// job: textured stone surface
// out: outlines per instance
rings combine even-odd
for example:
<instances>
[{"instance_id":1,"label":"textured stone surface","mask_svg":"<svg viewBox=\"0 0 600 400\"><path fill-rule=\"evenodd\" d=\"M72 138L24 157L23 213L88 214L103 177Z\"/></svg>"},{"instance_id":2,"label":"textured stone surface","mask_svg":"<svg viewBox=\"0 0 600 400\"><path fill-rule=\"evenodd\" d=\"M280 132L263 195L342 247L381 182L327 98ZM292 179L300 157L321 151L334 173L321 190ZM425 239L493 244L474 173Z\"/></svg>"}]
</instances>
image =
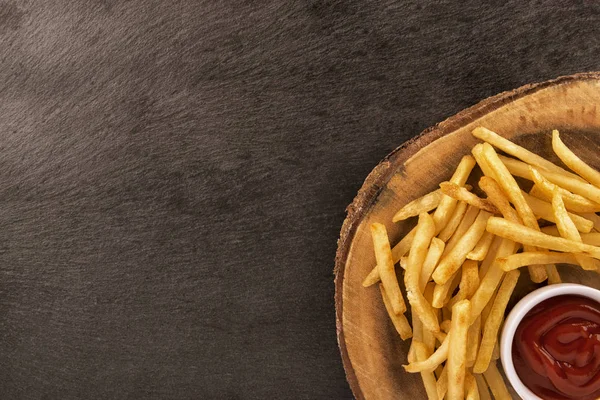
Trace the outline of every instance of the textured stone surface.
<instances>
[{"instance_id":1,"label":"textured stone surface","mask_svg":"<svg viewBox=\"0 0 600 400\"><path fill-rule=\"evenodd\" d=\"M0 392L5 399L191 399L350 398L335 340L332 270L337 238L345 210L368 173L389 151L427 127L488 96L528 83L577 72L600 69L599 7L589 2L509 1L502 7L481 6L478 2L305 1L30 1L0 2Z\"/></svg>"}]
</instances>

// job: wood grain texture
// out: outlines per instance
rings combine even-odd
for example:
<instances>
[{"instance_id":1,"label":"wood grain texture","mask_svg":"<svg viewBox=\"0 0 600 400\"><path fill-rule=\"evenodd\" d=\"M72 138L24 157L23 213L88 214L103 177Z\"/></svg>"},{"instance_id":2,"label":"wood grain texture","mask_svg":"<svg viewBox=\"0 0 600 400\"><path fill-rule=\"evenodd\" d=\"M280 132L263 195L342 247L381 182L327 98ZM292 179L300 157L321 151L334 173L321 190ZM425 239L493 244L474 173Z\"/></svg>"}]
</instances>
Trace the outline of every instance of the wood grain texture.
<instances>
[{"instance_id":1,"label":"wood grain texture","mask_svg":"<svg viewBox=\"0 0 600 400\"><path fill-rule=\"evenodd\" d=\"M417 394L424 395L419 376L405 373L400 365L406 363L407 343L402 342L390 325L377 290L362 287L361 282L375 264L368 226L375 221L386 224L391 240L396 243L415 223L414 219L397 224L391 222L392 217L399 208L411 200L437 188L440 182L449 179L462 156L469 153L473 145L478 142L470 133L476 126L485 126L525 146L536 153L556 161L550 143L552 129L559 129L567 142L583 159L598 167L598 152L600 145L600 73L590 73L567 77L539 84L529 85L491 98L446 120L394 151L370 174L348 211L348 216L343 226L336 260L336 297L338 337L349 381L357 398L372 399L392 399ZM560 269L566 281L581 282L600 288L600 279L596 273L588 273L572 269ZM523 279L514 300L529 292L534 287Z\"/></svg>"}]
</instances>

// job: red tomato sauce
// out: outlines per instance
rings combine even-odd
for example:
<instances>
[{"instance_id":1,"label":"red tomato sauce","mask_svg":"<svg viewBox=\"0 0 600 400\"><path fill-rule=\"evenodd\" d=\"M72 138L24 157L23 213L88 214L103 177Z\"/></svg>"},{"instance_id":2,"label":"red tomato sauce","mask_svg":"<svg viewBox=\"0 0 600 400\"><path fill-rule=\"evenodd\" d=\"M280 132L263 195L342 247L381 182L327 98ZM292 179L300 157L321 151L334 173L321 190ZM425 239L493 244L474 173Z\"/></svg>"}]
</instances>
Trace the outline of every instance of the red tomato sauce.
<instances>
[{"instance_id":1,"label":"red tomato sauce","mask_svg":"<svg viewBox=\"0 0 600 400\"><path fill-rule=\"evenodd\" d=\"M592 400L600 397L600 303L585 297L570 295L564 295L545 300L530 311L521 322L515 334L512 350L514 367L521 380L530 390L543 399L552 400Z\"/></svg>"}]
</instances>

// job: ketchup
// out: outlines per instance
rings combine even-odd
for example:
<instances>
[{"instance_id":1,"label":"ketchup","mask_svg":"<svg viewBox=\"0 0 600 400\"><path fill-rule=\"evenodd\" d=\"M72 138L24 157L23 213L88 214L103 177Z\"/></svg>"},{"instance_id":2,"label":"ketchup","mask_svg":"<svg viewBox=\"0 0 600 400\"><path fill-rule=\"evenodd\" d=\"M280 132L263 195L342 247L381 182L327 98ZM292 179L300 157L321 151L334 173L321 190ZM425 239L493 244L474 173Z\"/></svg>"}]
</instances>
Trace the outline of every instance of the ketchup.
<instances>
[{"instance_id":1,"label":"ketchup","mask_svg":"<svg viewBox=\"0 0 600 400\"><path fill-rule=\"evenodd\" d=\"M565 295L548 299L534 307L522 320L515 334L512 350L514 367L521 380L530 390L543 399L552 400L592 400L600 397L600 304L588 298L570 295Z\"/></svg>"}]
</instances>

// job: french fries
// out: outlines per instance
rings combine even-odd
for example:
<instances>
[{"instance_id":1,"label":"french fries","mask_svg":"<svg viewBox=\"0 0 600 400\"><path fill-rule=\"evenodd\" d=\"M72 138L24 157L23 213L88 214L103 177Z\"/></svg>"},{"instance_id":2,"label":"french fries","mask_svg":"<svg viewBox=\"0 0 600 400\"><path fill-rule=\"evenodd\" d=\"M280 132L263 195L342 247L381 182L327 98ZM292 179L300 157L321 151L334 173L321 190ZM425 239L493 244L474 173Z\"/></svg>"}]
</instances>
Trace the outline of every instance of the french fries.
<instances>
[{"instance_id":1,"label":"french fries","mask_svg":"<svg viewBox=\"0 0 600 400\"><path fill-rule=\"evenodd\" d=\"M566 252L572 252L576 253L581 252L586 253L599 260L600 256L600 247L595 246L549 235L506 220L502 218L491 217L488 221L486 230L494 234L511 240L518 241L526 245L542 247L547 249Z\"/></svg>"},{"instance_id":2,"label":"french fries","mask_svg":"<svg viewBox=\"0 0 600 400\"><path fill-rule=\"evenodd\" d=\"M362 283L366 288L378 282L384 306L398 334L404 340L412 338L404 370L410 373L420 373L428 399L510 399L510 395L496 365L496 360L500 357L498 335L510 299L520 275L519 268L528 267L530 279L537 284L548 279L547 285L562 281L554 264L568 264L586 271L600 274L600 215L600 173L575 155L562 141L557 130L552 133L552 149L574 173L568 171L485 128L474 129L473 135L485 141L473 147L472 154L463 157L449 181L439 183L439 188L409 202L397 211L390 222L399 222L418 217L417 225L392 247L385 226L377 222L370 225L376 263ZM476 164L483 173L477 184L488 197L482 198L471 192L472 187L467 183ZM412 323L406 318L407 304L400 289L399 276L403 279L411 315ZM521 188L515 177L525 178L535 184L528 193ZM540 228L537 220L547 221L556 224ZM501 150L517 159L499 155L492 145Z\"/></svg>"},{"instance_id":3,"label":"french fries","mask_svg":"<svg viewBox=\"0 0 600 400\"><path fill-rule=\"evenodd\" d=\"M448 359L447 366L448 381L447 400L459 400L464 398L464 388L466 369L467 335L469 327L469 317L471 313L471 303L467 300L462 300L454 305L452 309L453 315L450 333Z\"/></svg>"},{"instance_id":4,"label":"french fries","mask_svg":"<svg viewBox=\"0 0 600 400\"><path fill-rule=\"evenodd\" d=\"M372 238L378 270L394 314L403 314L407 310L396 275L390 245L388 238L387 231L384 225L375 222L371 227Z\"/></svg>"},{"instance_id":5,"label":"french fries","mask_svg":"<svg viewBox=\"0 0 600 400\"><path fill-rule=\"evenodd\" d=\"M557 130L553 130L552 135L552 146L554 151L564 164L574 171L586 180L597 187L600 187L600 172L591 167L571 151L562 141Z\"/></svg>"},{"instance_id":6,"label":"french fries","mask_svg":"<svg viewBox=\"0 0 600 400\"><path fill-rule=\"evenodd\" d=\"M451 182L442 182L440 185L440 189L442 193L455 199L461 201L478 208L489 212L493 214L495 213L499 213L498 209L489 201L481 198L474 194L470 192L465 188L457 185Z\"/></svg>"},{"instance_id":7,"label":"french fries","mask_svg":"<svg viewBox=\"0 0 600 400\"><path fill-rule=\"evenodd\" d=\"M480 398L480 400L492 400L490 395L489 392L487 384L482 374L474 374L475 379L478 387Z\"/></svg>"},{"instance_id":8,"label":"french fries","mask_svg":"<svg viewBox=\"0 0 600 400\"><path fill-rule=\"evenodd\" d=\"M438 189L410 202L403 207L393 216L392 221L397 222L416 216L424 212L428 212L436 208L439 204L443 196L442 191Z\"/></svg>"},{"instance_id":9,"label":"french fries","mask_svg":"<svg viewBox=\"0 0 600 400\"><path fill-rule=\"evenodd\" d=\"M446 256L442 257L435 271L433 272L432 277L437 284L443 284L450 279L463 263L466 259L467 255L475 246L481 238L486 229L487 221L490 218L491 214L485 211L480 211L475 221Z\"/></svg>"},{"instance_id":10,"label":"french fries","mask_svg":"<svg viewBox=\"0 0 600 400\"><path fill-rule=\"evenodd\" d=\"M488 385L493 395L495 400L511 400L512 398L509 392L497 367L495 362L490 363L488 368L483 374Z\"/></svg>"},{"instance_id":11,"label":"french fries","mask_svg":"<svg viewBox=\"0 0 600 400\"><path fill-rule=\"evenodd\" d=\"M404 279L409 302L413 310L419 317L426 328L434 332L439 332L439 324L437 319L437 315L430 303L426 301L419 284L421 272L427 253L429 245L435 233L435 224L432 217L426 213L420 213L416 234L411 247Z\"/></svg>"},{"instance_id":12,"label":"french fries","mask_svg":"<svg viewBox=\"0 0 600 400\"><path fill-rule=\"evenodd\" d=\"M438 399L437 392L436 379L432 371L421 371L420 374L429 400L434 400ZM423 361L427 359L428 353L425 345L420 342L415 341L416 354L418 361Z\"/></svg>"},{"instance_id":13,"label":"french fries","mask_svg":"<svg viewBox=\"0 0 600 400\"><path fill-rule=\"evenodd\" d=\"M497 341L499 327L503 319L504 313L509 300L515 287L520 274L518 270L507 273L497 293L490 313L485 322L483 330L483 335L475 364L473 368L473 373L482 373L488 369L494 347Z\"/></svg>"},{"instance_id":14,"label":"french fries","mask_svg":"<svg viewBox=\"0 0 600 400\"><path fill-rule=\"evenodd\" d=\"M408 320L404 314L395 314L388 298L383 284L380 284L379 286L384 305L387 312L396 330L400 336L402 340L406 340L412 337L412 329L408 321Z\"/></svg>"}]
</instances>

